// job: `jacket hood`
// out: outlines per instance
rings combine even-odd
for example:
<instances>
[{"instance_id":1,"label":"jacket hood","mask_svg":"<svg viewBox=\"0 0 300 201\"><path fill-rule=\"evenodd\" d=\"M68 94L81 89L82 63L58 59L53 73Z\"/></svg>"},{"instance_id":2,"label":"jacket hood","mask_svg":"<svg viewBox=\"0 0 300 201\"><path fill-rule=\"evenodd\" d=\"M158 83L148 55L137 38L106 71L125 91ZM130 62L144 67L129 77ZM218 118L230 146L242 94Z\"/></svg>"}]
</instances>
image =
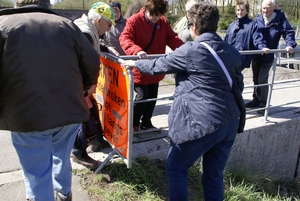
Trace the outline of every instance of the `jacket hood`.
<instances>
[{"instance_id":1,"label":"jacket hood","mask_svg":"<svg viewBox=\"0 0 300 201\"><path fill-rule=\"evenodd\" d=\"M28 5L30 6L25 6L16 8L12 8L2 9L0 11L0 15L6 15L20 13L38 12L42 12L46 13L60 15L53 11L43 6L37 5Z\"/></svg>"}]
</instances>

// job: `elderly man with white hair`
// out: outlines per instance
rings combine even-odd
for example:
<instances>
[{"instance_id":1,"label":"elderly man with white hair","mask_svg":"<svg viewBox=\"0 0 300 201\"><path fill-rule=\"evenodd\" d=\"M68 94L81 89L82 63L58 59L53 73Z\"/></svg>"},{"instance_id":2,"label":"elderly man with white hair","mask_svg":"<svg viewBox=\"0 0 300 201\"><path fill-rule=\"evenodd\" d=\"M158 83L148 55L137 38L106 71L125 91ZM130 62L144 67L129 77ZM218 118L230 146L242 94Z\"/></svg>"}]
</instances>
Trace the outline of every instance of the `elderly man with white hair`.
<instances>
[{"instance_id":1,"label":"elderly man with white hair","mask_svg":"<svg viewBox=\"0 0 300 201\"><path fill-rule=\"evenodd\" d=\"M267 47L271 49L277 49L279 41L282 35L286 43L286 50L288 53L292 52L294 47L296 47L295 37L295 33L293 29L287 20L283 11L279 9L276 9L276 4L275 0L264 0L262 3L262 13L253 20L257 23L259 30L263 35L266 41ZM260 55L258 54L253 56L252 62L253 80L255 85L264 84L268 83L268 79L269 71L272 65L274 57L274 54L270 54ZM253 100L244 105L249 108L258 107L262 108L266 106L267 97L268 91L268 86L263 86L259 87L255 87L253 94ZM262 114L265 110L259 110L258 113Z\"/></svg>"},{"instance_id":2,"label":"elderly man with white hair","mask_svg":"<svg viewBox=\"0 0 300 201\"><path fill-rule=\"evenodd\" d=\"M178 37L184 42L190 41L194 40L192 39L190 31L187 26L188 22L188 13L191 7L197 3L195 0L188 0L186 4L185 3L186 12L186 16L185 16L176 24L174 28L174 32L178 34Z\"/></svg>"},{"instance_id":3,"label":"elderly man with white hair","mask_svg":"<svg viewBox=\"0 0 300 201\"><path fill-rule=\"evenodd\" d=\"M103 138L103 134L101 126L99 119L98 111L98 107L96 101L92 95L86 96L86 100L90 108L90 118L88 122L83 122L77 134L72 151L72 155L73 161L86 167L94 171L100 164L100 162L95 160L88 155L86 148L90 145L92 145L92 150L99 150L104 147L107 143ZM81 18L76 19L74 22L80 29L90 42L93 46L96 51L100 54L101 50L100 49L99 35L103 35L103 34L111 29L112 25L116 25L114 19L115 15L114 10L108 5L102 2L98 2L93 4L87 15L83 14ZM108 47L112 54L119 55L114 48ZM93 86L95 89L96 85Z\"/></svg>"}]
</instances>

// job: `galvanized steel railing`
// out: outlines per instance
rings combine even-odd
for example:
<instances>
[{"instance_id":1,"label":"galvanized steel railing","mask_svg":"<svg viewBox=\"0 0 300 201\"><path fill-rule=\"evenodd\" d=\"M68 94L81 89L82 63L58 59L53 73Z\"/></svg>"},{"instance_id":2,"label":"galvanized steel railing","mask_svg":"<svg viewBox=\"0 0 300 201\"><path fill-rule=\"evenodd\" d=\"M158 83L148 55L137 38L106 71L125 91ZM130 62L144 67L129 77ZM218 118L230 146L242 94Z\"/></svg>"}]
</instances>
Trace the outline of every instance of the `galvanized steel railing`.
<instances>
[{"instance_id":1,"label":"galvanized steel railing","mask_svg":"<svg viewBox=\"0 0 300 201\"><path fill-rule=\"evenodd\" d=\"M268 115L269 111L272 92L274 84L281 84L291 82L295 82L300 81L300 79L289 80L285 81L274 82L277 60L279 58L279 54L282 53L286 53L286 49L273 49L268 53L274 53L274 60L273 65L271 69L271 73L269 79L269 83L257 85L250 85L243 87L246 88L251 88L263 86L269 86L268 94L267 98L266 107L262 108L247 110L247 112L257 111L263 109L265 109L264 117L264 121L267 122ZM111 55L112 54L105 53L103 54L107 56L121 64L124 60L136 60L140 58L137 55L116 57ZM265 52L261 50L250 50L248 51L240 51L241 55L262 54ZM134 103L138 103L154 101L168 99L173 97L174 96L170 96L166 97L163 97L159 98L142 100L138 101L134 101ZM165 54L158 54L154 55L148 55L148 58L151 59L158 58L162 56L165 56ZM297 53L300 52L300 50L296 50L293 52Z\"/></svg>"}]
</instances>

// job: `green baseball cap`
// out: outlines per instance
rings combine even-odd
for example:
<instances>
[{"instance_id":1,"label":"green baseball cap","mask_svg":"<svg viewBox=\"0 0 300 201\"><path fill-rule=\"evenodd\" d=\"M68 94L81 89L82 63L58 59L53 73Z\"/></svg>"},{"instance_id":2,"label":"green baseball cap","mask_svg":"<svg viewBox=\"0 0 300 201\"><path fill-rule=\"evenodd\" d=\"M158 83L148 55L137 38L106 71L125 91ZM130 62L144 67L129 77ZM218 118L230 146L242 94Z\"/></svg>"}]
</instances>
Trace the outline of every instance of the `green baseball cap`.
<instances>
[{"instance_id":1,"label":"green baseball cap","mask_svg":"<svg viewBox=\"0 0 300 201\"><path fill-rule=\"evenodd\" d=\"M113 9L108 5L102 2L98 2L92 5L92 10L93 10L97 13L107 18L111 21L113 25L115 25L114 16L115 15Z\"/></svg>"}]
</instances>

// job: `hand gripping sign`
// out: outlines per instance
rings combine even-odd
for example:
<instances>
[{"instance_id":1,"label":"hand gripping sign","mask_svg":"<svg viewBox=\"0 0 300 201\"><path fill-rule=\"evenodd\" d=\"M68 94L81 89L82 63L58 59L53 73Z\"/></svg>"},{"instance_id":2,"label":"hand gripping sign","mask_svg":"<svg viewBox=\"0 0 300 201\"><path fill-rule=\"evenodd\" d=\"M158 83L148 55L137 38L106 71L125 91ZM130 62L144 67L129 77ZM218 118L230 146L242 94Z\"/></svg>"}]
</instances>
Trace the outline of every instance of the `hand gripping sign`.
<instances>
[{"instance_id":1,"label":"hand gripping sign","mask_svg":"<svg viewBox=\"0 0 300 201\"><path fill-rule=\"evenodd\" d=\"M103 109L99 112L100 120L102 125L103 131L105 137L113 146L114 150L111 154L111 158L117 151L125 162L129 162L128 169L131 165L131 148L132 142L131 138L128 124L131 119L129 99L130 96L129 91L129 84L130 86L128 75L126 69L122 69L121 65L100 56L100 68L98 80L95 97L98 103L101 104Z\"/></svg>"}]
</instances>

